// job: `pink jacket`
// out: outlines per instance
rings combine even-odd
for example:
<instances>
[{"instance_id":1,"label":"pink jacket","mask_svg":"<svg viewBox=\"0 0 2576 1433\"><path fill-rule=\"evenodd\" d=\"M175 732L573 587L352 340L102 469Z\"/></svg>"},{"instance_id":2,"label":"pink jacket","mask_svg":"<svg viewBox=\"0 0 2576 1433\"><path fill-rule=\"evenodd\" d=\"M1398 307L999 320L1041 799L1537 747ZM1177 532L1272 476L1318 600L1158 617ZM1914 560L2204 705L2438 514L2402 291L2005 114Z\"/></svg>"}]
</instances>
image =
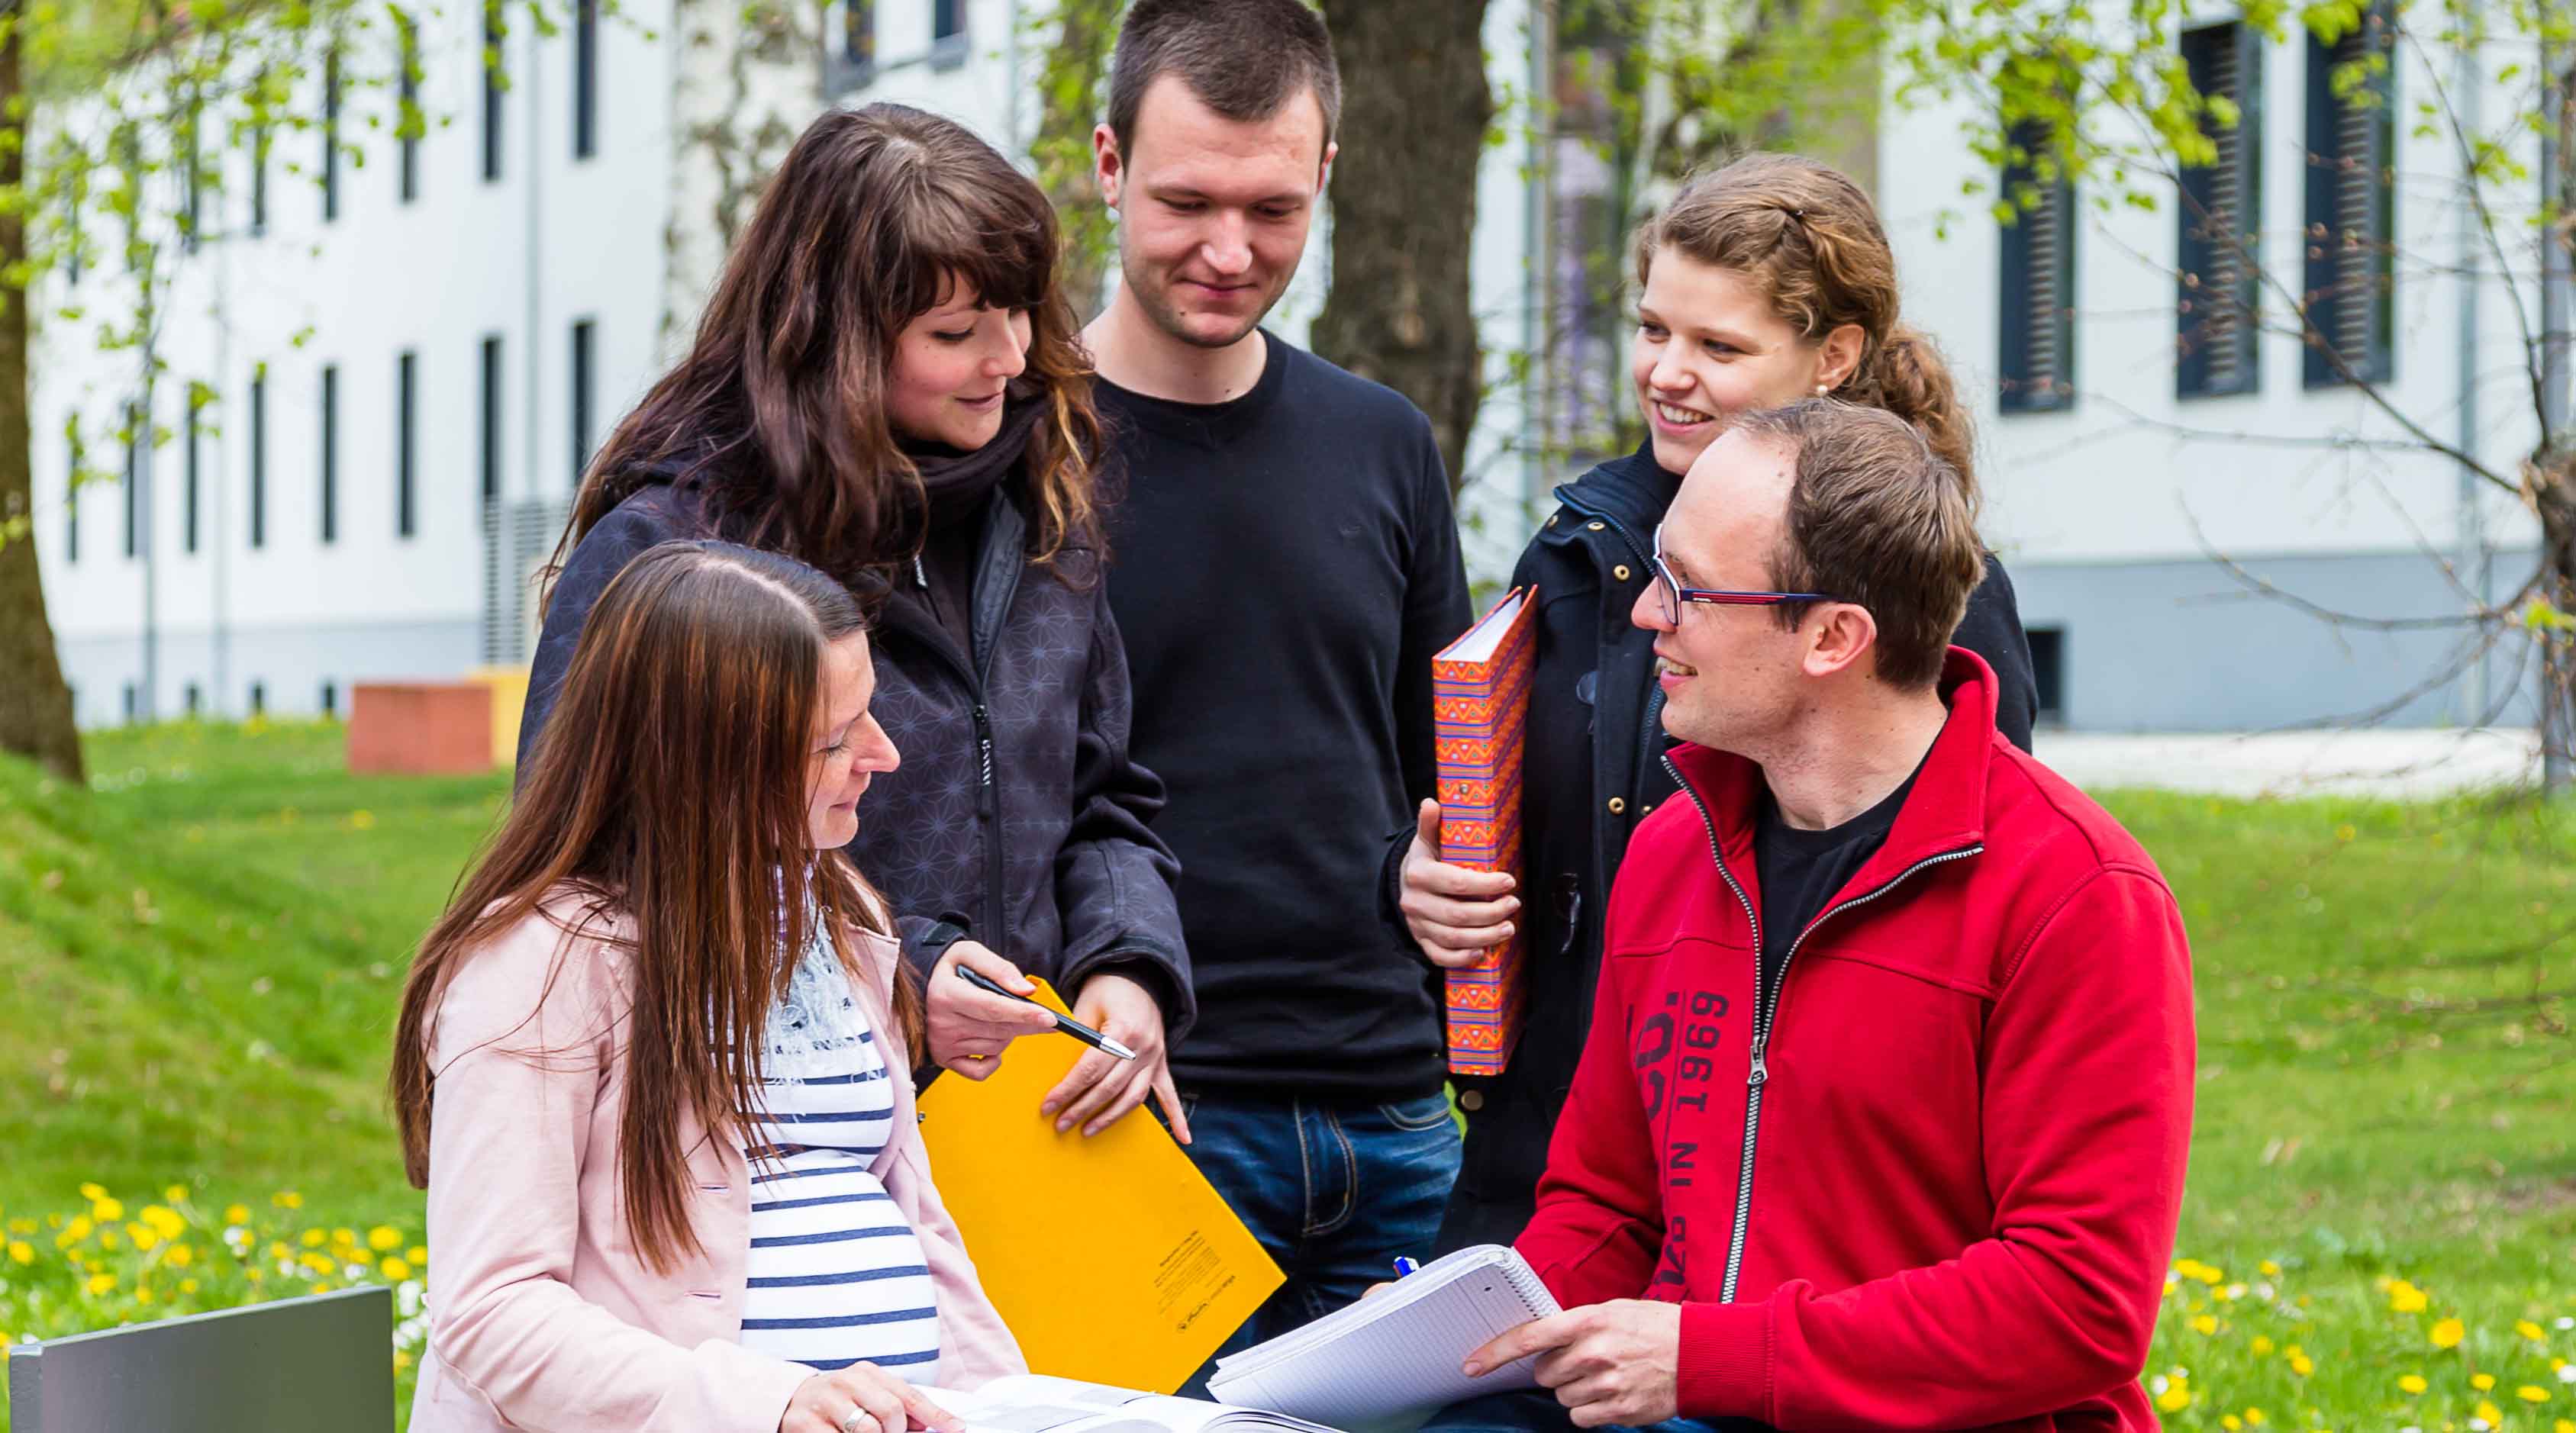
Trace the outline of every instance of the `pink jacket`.
<instances>
[{"instance_id":1,"label":"pink jacket","mask_svg":"<svg viewBox=\"0 0 2576 1433\"><path fill-rule=\"evenodd\" d=\"M571 938L543 913L502 933L459 968L441 999L430 1036L435 1077L428 1200L430 1332L413 1405L412 1433L479 1433L510 1428L631 1433L774 1433L794 1391L813 1371L739 1346L751 1203L746 1156L733 1140L710 1140L693 1120L681 1132L700 1201L694 1227L704 1251L667 1275L654 1272L633 1246L617 1189L617 1148L624 1101L627 953L599 938ZM1017 1345L988 1300L934 1186L907 1079L893 1080L895 1137L872 1168L924 1245L939 1304L943 1382L967 1388L1026 1367ZM892 941L858 935L859 997L892 1070L910 1067L889 1010L898 954ZM560 898L546 909L571 924L580 903Z\"/></svg>"}]
</instances>

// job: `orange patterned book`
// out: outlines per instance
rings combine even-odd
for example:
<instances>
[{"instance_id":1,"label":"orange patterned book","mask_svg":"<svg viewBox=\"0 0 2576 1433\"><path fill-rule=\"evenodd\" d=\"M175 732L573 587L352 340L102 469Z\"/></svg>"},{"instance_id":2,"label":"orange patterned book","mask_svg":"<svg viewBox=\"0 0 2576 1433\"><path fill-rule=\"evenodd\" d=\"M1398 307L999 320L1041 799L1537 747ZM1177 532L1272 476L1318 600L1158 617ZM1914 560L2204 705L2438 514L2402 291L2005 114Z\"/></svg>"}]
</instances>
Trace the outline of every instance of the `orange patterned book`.
<instances>
[{"instance_id":1,"label":"orange patterned book","mask_svg":"<svg viewBox=\"0 0 2576 1433\"><path fill-rule=\"evenodd\" d=\"M1525 718L1534 659L1536 590L1519 588L1508 594L1471 629L1433 659L1437 770L1442 859L1454 864L1521 875L1521 800ZM1523 934L1516 928L1513 936L1472 967L1445 972L1449 1068L1456 1074L1492 1075L1503 1071L1521 1030L1525 995Z\"/></svg>"}]
</instances>

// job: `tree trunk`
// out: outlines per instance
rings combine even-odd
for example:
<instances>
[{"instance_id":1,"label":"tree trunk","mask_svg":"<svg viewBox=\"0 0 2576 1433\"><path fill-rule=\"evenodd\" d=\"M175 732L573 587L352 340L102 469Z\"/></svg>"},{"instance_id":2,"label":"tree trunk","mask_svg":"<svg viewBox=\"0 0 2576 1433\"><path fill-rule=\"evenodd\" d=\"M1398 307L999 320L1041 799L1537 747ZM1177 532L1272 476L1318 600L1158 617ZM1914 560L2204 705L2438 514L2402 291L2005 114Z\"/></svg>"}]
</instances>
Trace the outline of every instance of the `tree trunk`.
<instances>
[{"instance_id":1,"label":"tree trunk","mask_svg":"<svg viewBox=\"0 0 2576 1433\"><path fill-rule=\"evenodd\" d=\"M2546 453L2529 474L2528 497L2541 528L2540 595L2553 619L2533 626L2541 657L2539 733L2542 745L2545 788L2555 793L2566 790L2572 758L2576 758L2576 632L2566 624L2576 617L2576 471L2565 461L2551 461Z\"/></svg>"},{"instance_id":2,"label":"tree trunk","mask_svg":"<svg viewBox=\"0 0 2576 1433\"><path fill-rule=\"evenodd\" d=\"M32 535L32 455L29 404L29 325L27 291L0 279L0 749L29 756L70 782L83 781L82 760L70 699L48 617ZM17 108L25 102L19 29L24 22L22 0L0 0L0 110L12 130L25 133ZM0 275L25 275L28 253L23 204L0 205ZM21 144L0 145L0 194L19 195L25 182Z\"/></svg>"},{"instance_id":3,"label":"tree trunk","mask_svg":"<svg viewBox=\"0 0 2576 1433\"><path fill-rule=\"evenodd\" d=\"M1047 53L1039 77L1041 113L1031 149L1038 180L1059 217L1062 240L1061 282L1080 323L1087 323L1104 305L1106 271L1115 246L1115 234L1094 182L1091 135L1103 109L1101 88L1126 0L1059 0L1060 34Z\"/></svg>"},{"instance_id":4,"label":"tree trunk","mask_svg":"<svg viewBox=\"0 0 2576 1433\"><path fill-rule=\"evenodd\" d=\"M1493 110L1480 39L1488 0L1322 0L1345 90L1340 134L1348 141L1334 167L1331 189L1332 290L1311 331L1316 352L1345 368L1402 392L1428 415L1454 490L1463 482L1465 449L1483 391L1471 290L1471 261L1478 163Z\"/></svg>"}]
</instances>

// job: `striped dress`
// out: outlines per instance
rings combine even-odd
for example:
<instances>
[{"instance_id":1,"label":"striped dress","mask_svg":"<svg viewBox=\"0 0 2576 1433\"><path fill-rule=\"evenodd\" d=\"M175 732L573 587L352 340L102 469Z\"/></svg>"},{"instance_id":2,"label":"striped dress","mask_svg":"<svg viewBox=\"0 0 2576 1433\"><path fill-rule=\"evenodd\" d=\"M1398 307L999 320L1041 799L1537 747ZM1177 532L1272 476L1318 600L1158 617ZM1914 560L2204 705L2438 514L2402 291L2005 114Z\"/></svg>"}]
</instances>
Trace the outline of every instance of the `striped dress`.
<instances>
[{"instance_id":1,"label":"striped dress","mask_svg":"<svg viewBox=\"0 0 2576 1433\"><path fill-rule=\"evenodd\" d=\"M921 1243L869 1167L888 1141L893 1116L889 1072L829 943L818 938L793 973L786 997L772 1013L763 1048L762 1109L753 1112L749 1148L752 1202L747 1288L740 1343L753 1350L828 1372L864 1360L921 1386L936 1384L940 1347L934 1288Z\"/></svg>"}]
</instances>

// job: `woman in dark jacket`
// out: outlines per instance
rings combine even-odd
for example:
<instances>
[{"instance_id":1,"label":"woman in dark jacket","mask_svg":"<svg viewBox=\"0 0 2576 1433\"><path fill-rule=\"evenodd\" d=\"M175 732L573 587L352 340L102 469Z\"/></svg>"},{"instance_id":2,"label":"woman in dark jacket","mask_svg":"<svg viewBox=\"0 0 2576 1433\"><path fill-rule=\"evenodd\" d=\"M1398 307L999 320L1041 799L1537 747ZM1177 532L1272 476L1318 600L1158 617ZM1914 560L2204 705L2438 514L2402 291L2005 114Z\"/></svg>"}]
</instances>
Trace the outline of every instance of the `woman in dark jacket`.
<instances>
[{"instance_id":1,"label":"woman in dark jacket","mask_svg":"<svg viewBox=\"0 0 2576 1433\"><path fill-rule=\"evenodd\" d=\"M1128 758L1129 679L1106 594L1095 469L1100 433L1072 312L1058 285L1056 220L1041 191L990 147L950 120L882 103L818 118L788 154L718 282L689 355L655 384L590 465L559 557L522 727L523 754L545 721L589 607L626 561L664 538L715 536L781 552L830 572L875 609L876 711L903 763L880 778L850 857L896 908L909 965L926 984L927 1050L936 1065L982 1079L1013 1036L1052 1025L1035 1007L976 990L952 970L962 964L1021 990L1020 966L1053 982L1083 1018L1139 1052L1131 1064L1091 1051L1046 1099L1061 1124L1101 1129L1153 1094L1186 1140L1164 1053L1193 1017L1189 971L1172 888L1177 865L1146 824L1163 800L1159 781Z\"/></svg>"},{"instance_id":2,"label":"woman in dark jacket","mask_svg":"<svg viewBox=\"0 0 2576 1433\"><path fill-rule=\"evenodd\" d=\"M1631 369L1650 439L1632 455L1599 466L1555 492L1560 504L1525 551L1512 580L1539 590L1536 664L1527 720L1522 886L1438 861L1436 806L1429 803L1399 870L1398 909L1426 954L1441 965L1465 965L1518 923L1527 927L1527 1023L1502 1075L1456 1080L1468 1127L1464 1162L1437 1245L1443 1252L1477 1242L1510 1243L1531 1217L1537 1180L1590 1022L1607 896L1634 825L1671 795L1651 633L1630 625L1629 610L1652 577L1653 536L1687 469L1734 415L1822 393L1887 408L1914 422L1975 492L1969 420L1931 343L1900 322L1893 256L1869 198L1841 173L1803 158L1753 154L1692 183L1640 233L1636 259L1642 294ZM1954 642L1981 655L1998 675L2000 729L2027 749L2037 700L2030 659L2008 577L1992 557Z\"/></svg>"}]
</instances>

